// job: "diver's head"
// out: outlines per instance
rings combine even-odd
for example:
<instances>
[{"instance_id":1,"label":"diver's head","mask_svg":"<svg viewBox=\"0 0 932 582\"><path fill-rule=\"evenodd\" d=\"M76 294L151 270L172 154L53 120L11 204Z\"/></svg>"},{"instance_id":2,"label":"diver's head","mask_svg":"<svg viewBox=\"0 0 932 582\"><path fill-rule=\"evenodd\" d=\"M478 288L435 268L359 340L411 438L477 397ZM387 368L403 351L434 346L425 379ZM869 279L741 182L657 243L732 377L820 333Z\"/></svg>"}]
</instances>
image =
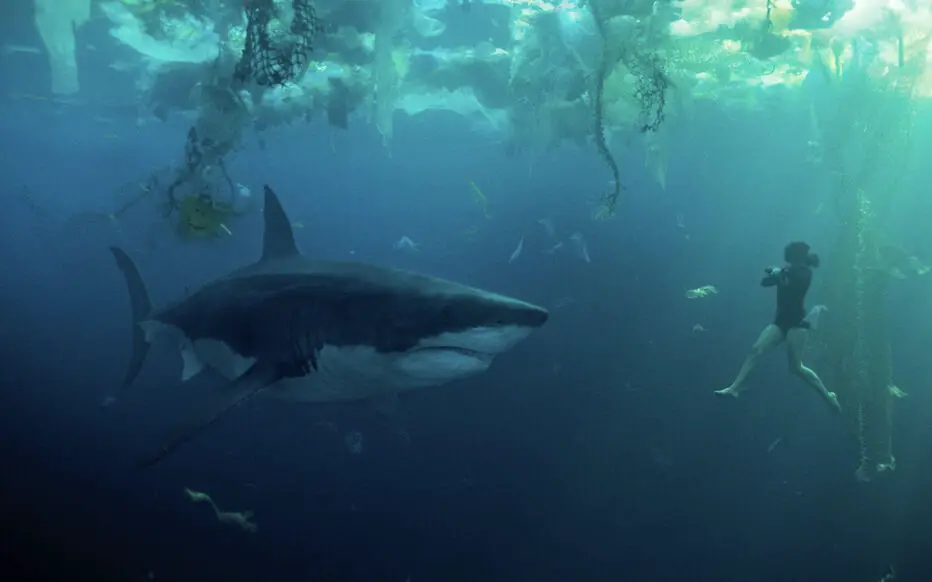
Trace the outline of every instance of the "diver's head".
<instances>
[{"instance_id":1,"label":"diver's head","mask_svg":"<svg viewBox=\"0 0 932 582\"><path fill-rule=\"evenodd\" d=\"M794 241L785 246L784 253L784 260L791 265L799 265L811 267L818 267L820 262L818 255L810 252L810 247L807 243L800 241Z\"/></svg>"}]
</instances>

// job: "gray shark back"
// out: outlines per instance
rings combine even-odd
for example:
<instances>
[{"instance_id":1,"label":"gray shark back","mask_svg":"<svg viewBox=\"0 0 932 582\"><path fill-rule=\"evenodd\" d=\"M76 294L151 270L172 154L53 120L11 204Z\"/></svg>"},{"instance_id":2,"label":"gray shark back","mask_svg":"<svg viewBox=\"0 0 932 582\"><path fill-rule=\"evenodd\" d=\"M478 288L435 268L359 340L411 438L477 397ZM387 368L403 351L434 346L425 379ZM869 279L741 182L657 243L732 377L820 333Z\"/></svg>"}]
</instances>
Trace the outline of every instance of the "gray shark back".
<instances>
[{"instance_id":1,"label":"gray shark back","mask_svg":"<svg viewBox=\"0 0 932 582\"><path fill-rule=\"evenodd\" d=\"M380 268L358 263L312 261L297 258L260 265L208 284L183 301L155 315L154 319L180 329L192 340L208 338L224 341L241 355L256 358L284 358L283 365L310 358L325 344L337 347L364 345L383 353L402 352L413 349L422 339L481 327L513 325L530 328L537 328L546 321L547 313L536 306L448 281L403 271Z\"/></svg>"}]
</instances>

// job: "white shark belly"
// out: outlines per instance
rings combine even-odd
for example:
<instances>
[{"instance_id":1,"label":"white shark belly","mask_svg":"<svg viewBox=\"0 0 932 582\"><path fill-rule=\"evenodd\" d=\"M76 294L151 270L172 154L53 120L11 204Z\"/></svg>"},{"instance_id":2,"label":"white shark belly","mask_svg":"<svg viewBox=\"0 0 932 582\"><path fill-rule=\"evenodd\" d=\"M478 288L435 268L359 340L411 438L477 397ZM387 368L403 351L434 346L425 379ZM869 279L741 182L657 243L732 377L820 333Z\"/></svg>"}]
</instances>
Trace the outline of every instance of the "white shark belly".
<instances>
[{"instance_id":1,"label":"white shark belly","mask_svg":"<svg viewBox=\"0 0 932 582\"><path fill-rule=\"evenodd\" d=\"M199 362L194 364L194 374L200 371L197 364L211 368L229 380L233 380L245 373L255 364L256 359L239 354L226 343L215 339L203 338L192 341L193 352ZM185 371L183 375L184 379L189 379L189 363L183 351L182 356L185 362Z\"/></svg>"},{"instance_id":2,"label":"white shark belly","mask_svg":"<svg viewBox=\"0 0 932 582\"><path fill-rule=\"evenodd\" d=\"M480 360L442 351L420 352L381 353L367 346L337 347L325 345L317 356L317 369L302 377L283 379L269 393L286 400L305 402L333 402L359 400L393 394L405 391L441 385L455 379L479 373L487 369L491 362L491 358Z\"/></svg>"},{"instance_id":3,"label":"white shark belly","mask_svg":"<svg viewBox=\"0 0 932 582\"><path fill-rule=\"evenodd\" d=\"M409 351L388 353L380 352L369 346L334 346L325 344L317 355L317 366L304 376L283 379L275 384L268 394L289 401L316 403L360 400L394 394L405 391L442 385L453 380L478 374L488 369L495 356L426 346ZM242 355L225 342L211 338L190 339L178 328L156 322L146 322L143 326L150 343L157 335L170 338L177 343L183 361L182 380L187 381L208 367L231 381L245 374L256 362L256 358Z\"/></svg>"},{"instance_id":4,"label":"white shark belly","mask_svg":"<svg viewBox=\"0 0 932 582\"><path fill-rule=\"evenodd\" d=\"M181 375L183 381L187 381L201 372L205 367L213 370L229 380L234 380L250 369L255 362L255 358L243 356L237 352L224 342L210 338L201 338L192 340L180 329L174 326L153 320L149 320L140 324L145 334L146 341L150 344L161 338L165 338L172 342L176 342L182 359L183 367Z\"/></svg>"}]
</instances>

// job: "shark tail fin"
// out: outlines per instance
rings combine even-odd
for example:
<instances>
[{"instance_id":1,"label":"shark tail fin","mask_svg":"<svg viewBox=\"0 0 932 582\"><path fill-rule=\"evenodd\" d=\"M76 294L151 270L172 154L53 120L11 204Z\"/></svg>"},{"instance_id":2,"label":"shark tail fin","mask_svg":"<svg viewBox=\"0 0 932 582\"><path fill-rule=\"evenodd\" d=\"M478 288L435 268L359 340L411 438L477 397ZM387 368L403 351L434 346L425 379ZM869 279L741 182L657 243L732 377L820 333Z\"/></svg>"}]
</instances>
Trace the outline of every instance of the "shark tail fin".
<instances>
[{"instance_id":1,"label":"shark tail fin","mask_svg":"<svg viewBox=\"0 0 932 582\"><path fill-rule=\"evenodd\" d=\"M143 329L140 324L146 320L152 312L152 305L146 287L134 262L123 250L117 247L110 247L118 267L124 276L129 293L133 319L132 334L132 356L121 386L121 390L128 388L136 379L146 359L149 349L149 345Z\"/></svg>"}]
</instances>

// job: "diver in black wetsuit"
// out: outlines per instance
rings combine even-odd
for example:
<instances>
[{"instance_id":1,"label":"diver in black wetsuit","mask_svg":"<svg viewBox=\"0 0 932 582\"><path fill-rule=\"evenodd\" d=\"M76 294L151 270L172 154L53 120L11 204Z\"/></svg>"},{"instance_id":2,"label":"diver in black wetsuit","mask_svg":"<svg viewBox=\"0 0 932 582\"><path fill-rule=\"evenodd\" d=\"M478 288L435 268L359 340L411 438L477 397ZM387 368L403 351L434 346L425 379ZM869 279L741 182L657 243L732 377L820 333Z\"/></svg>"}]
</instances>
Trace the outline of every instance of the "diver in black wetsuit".
<instances>
[{"instance_id":1,"label":"diver in black wetsuit","mask_svg":"<svg viewBox=\"0 0 932 582\"><path fill-rule=\"evenodd\" d=\"M821 380L815 372L802 364L801 357L811 325L804 308L804 300L812 281L813 271L819 264L818 256L810 252L810 246L804 242L792 242L784 248L784 258L787 264L782 268L768 267L765 271L766 275L760 283L765 287L777 287L777 308L774 322L766 326L751 350L733 383L727 388L716 391L716 395L738 397L745 387L746 378L754 368L762 355L786 340L790 372L802 379L836 409L840 410L837 395L827 390Z\"/></svg>"}]
</instances>

